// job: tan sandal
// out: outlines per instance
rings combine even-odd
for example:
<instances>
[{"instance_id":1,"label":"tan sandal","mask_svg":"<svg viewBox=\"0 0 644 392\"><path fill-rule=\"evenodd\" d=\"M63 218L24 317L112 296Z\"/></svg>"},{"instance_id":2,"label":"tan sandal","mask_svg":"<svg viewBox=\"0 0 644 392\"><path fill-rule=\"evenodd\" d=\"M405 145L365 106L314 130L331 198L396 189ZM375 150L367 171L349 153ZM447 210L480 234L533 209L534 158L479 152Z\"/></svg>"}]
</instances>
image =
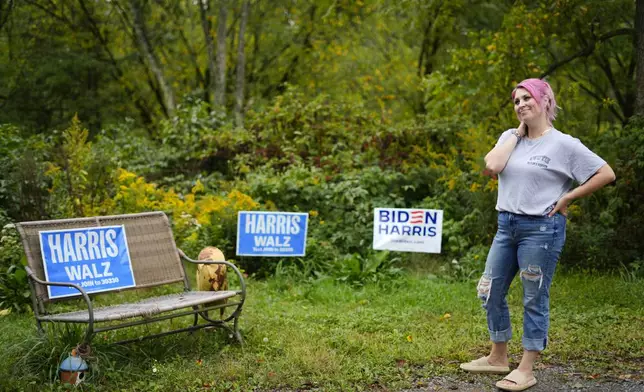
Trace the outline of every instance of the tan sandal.
<instances>
[{"instance_id":1,"label":"tan sandal","mask_svg":"<svg viewBox=\"0 0 644 392\"><path fill-rule=\"evenodd\" d=\"M472 361L468 363L464 363L460 364L460 368L463 370L474 373L479 373L502 374L506 374L510 371L509 366L491 365L488 361L487 357L483 357Z\"/></svg>"},{"instance_id":2,"label":"tan sandal","mask_svg":"<svg viewBox=\"0 0 644 392\"><path fill-rule=\"evenodd\" d=\"M537 380L534 376L528 377L518 370L516 369L509 374L500 381L496 383L496 387L502 390L509 391L523 391L537 384ZM509 381L515 384L513 385L505 385L501 383L504 381Z\"/></svg>"}]
</instances>

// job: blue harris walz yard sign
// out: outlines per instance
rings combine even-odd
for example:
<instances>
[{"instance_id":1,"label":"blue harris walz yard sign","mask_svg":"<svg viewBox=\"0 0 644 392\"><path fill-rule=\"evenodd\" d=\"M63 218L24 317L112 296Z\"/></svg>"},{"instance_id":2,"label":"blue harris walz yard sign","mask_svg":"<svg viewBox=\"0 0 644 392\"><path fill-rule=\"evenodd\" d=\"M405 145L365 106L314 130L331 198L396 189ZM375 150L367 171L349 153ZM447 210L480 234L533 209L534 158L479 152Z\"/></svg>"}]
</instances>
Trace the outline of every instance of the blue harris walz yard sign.
<instances>
[{"instance_id":1,"label":"blue harris walz yard sign","mask_svg":"<svg viewBox=\"0 0 644 392\"><path fill-rule=\"evenodd\" d=\"M237 250L237 256L305 256L308 219L308 213L274 212L248 211L240 211L238 215Z\"/></svg>"},{"instance_id":2,"label":"blue harris walz yard sign","mask_svg":"<svg viewBox=\"0 0 644 392\"><path fill-rule=\"evenodd\" d=\"M44 269L46 280L52 282L60 282L77 284L89 293L115 290L135 286L124 226L107 226L77 229L44 231L39 232ZM71 287L48 286L49 298L59 298L72 296L81 294L77 290Z\"/></svg>"}]
</instances>

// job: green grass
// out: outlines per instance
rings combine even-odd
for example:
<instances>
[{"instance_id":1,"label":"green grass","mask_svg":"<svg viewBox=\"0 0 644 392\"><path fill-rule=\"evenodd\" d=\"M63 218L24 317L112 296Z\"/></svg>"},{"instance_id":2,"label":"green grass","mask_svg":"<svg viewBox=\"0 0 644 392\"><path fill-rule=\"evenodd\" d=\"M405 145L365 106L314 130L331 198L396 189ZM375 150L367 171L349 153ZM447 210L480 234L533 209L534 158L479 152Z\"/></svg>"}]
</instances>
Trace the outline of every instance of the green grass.
<instances>
[{"instance_id":1,"label":"green grass","mask_svg":"<svg viewBox=\"0 0 644 392\"><path fill-rule=\"evenodd\" d=\"M276 278L263 282L251 281L241 325L246 344L242 347L232 343L223 331L175 335L120 347L107 345L100 337L94 341L91 378L83 390L111 391L186 390L260 390L321 388L325 390L366 390L384 386L394 390L410 386L420 377L458 373L458 363L485 354L488 347L485 315L475 294L475 283L448 283L417 275L407 277L383 287L375 285L355 289L326 279L304 284ZM627 282L613 277L572 275L555 277L551 293L551 323L550 344L541 361L547 364L562 365L588 374L636 371L640 369L644 355L641 343L644 339L644 281ZM28 315L10 315L0 319L0 383L8 390L64 389L55 381L55 365L69 350L79 332L58 327L44 338L37 338L32 317ZM517 278L509 295L515 337L511 343L512 359L516 364L521 354L521 285ZM136 330L124 332L135 337ZM107 342L117 336L108 335Z\"/></svg>"}]
</instances>

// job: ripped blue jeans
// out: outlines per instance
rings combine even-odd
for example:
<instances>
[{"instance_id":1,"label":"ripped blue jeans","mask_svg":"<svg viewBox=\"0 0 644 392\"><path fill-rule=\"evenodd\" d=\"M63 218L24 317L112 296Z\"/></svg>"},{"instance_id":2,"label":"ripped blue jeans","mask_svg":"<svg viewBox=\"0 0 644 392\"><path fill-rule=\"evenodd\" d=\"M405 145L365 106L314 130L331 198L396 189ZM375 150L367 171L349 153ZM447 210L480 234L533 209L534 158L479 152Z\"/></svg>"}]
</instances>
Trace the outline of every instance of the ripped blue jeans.
<instances>
[{"instance_id":1,"label":"ripped blue jeans","mask_svg":"<svg viewBox=\"0 0 644 392\"><path fill-rule=\"evenodd\" d=\"M547 334L549 326L549 292L556 266L565 241L566 217L558 213L552 217L522 215L506 212L498 212L498 230L488 254L484 273L477 286L478 296L483 302L483 306L487 313L487 322L491 340L496 343L509 341L512 336L512 330L506 297L511 283L518 271L523 287L523 302L524 308L522 345L526 350L543 351L547 344Z\"/></svg>"}]
</instances>

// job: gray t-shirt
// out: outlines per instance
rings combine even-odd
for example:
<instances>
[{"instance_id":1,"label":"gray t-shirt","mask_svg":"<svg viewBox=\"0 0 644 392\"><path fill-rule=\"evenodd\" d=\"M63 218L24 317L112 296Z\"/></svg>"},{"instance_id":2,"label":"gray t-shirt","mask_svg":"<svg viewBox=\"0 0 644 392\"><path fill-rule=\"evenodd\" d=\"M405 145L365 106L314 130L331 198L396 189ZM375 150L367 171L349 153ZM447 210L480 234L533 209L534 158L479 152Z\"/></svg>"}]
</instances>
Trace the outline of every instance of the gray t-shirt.
<instances>
[{"instance_id":1,"label":"gray t-shirt","mask_svg":"<svg viewBox=\"0 0 644 392\"><path fill-rule=\"evenodd\" d=\"M504 169L499 174L498 196L496 209L519 214L541 216L550 212L558 200L571 189L573 181L583 184L606 163L605 161L582 144L580 140L572 137L553 128L542 137L532 140L523 137L514 148ZM497 145L504 143L510 137L514 137L509 129L500 136Z\"/></svg>"}]
</instances>

